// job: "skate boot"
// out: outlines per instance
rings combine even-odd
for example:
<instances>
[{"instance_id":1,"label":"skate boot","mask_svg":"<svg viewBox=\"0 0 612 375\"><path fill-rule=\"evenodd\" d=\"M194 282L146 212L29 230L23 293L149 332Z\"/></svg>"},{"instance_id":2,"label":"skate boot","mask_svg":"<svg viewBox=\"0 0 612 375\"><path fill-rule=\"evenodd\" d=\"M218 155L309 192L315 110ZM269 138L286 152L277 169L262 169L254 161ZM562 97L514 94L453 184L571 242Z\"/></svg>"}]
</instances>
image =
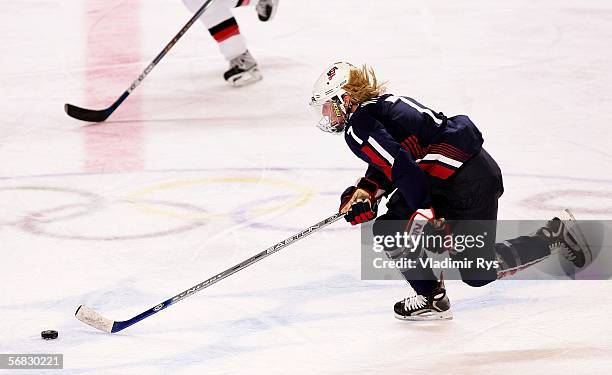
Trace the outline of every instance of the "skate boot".
<instances>
[{"instance_id":1,"label":"skate boot","mask_svg":"<svg viewBox=\"0 0 612 375\"><path fill-rule=\"evenodd\" d=\"M266 22L272 19L277 11L279 0L259 0L256 6L256 11L258 15L259 21Z\"/></svg>"},{"instance_id":2,"label":"skate boot","mask_svg":"<svg viewBox=\"0 0 612 375\"><path fill-rule=\"evenodd\" d=\"M423 321L449 319L453 317L450 308L450 302L447 296L442 276L441 279L434 291L427 295L414 295L396 303L394 306L395 317L401 320Z\"/></svg>"},{"instance_id":3,"label":"skate boot","mask_svg":"<svg viewBox=\"0 0 612 375\"><path fill-rule=\"evenodd\" d=\"M234 58L230 61L230 69L224 73L224 79L234 86L244 86L258 81L262 79L262 77L257 66L257 63L248 50L246 52Z\"/></svg>"},{"instance_id":4,"label":"skate boot","mask_svg":"<svg viewBox=\"0 0 612 375\"><path fill-rule=\"evenodd\" d=\"M576 268L583 268L592 262L592 253L586 240L573 215L569 209L565 209L560 217L556 217L551 220L543 227L536 232L536 235L543 238L547 241L551 254L555 253L560 254L573 263Z\"/></svg>"}]
</instances>

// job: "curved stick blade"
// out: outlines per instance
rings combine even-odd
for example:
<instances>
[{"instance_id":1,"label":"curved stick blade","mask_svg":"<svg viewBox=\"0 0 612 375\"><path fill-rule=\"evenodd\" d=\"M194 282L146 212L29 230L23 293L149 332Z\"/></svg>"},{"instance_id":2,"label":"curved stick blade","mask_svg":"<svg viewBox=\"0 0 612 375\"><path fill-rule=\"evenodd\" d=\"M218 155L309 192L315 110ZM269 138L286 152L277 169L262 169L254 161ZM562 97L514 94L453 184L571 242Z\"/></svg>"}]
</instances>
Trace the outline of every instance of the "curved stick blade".
<instances>
[{"instance_id":1,"label":"curved stick blade","mask_svg":"<svg viewBox=\"0 0 612 375\"><path fill-rule=\"evenodd\" d=\"M64 109L69 116L82 121L95 122L103 122L109 117L110 113L108 110L92 110L83 108L69 104L65 104Z\"/></svg>"},{"instance_id":2,"label":"curved stick blade","mask_svg":"<svg viewBox=\"0 0 612 375\"><path fill-rule=\"evenodd\" d=\"M76 318L84 323L89 325L97 329L111 334L114 322L102 316L92 309L84 305L80 305L75 314Z\"/></svg>"}]
</instances>

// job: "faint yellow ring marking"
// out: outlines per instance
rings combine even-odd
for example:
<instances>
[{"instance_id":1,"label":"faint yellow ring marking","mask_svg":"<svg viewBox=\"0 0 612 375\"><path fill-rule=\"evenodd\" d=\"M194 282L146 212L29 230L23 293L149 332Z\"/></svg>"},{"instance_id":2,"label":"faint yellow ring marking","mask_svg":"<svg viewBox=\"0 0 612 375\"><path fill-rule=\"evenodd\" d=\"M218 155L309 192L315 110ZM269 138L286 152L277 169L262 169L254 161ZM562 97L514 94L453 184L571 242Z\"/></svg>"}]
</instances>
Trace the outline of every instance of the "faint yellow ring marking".
<instances>
[{"instance_id":1,"label":"faint yellow ring marking","mask_svg":"<svg viewBox=\"0 0 612 375\"><path fill-rule=\"evenodd\" d=\"M241 183L247 183L265 185L279 187L284 187L295 191L297 194L296 198L287 203L282 203L267 207L250 210L255 214L251 217L258 217L269 213L286 211L291 208L302 206L312 199L313 194L313 189L309 187L284 180L242 177L229 177L227 178L212 178L189 180L182 180L163 183L139 190L135 191L127 196L127 200L136 206L138 210L149 213L183 219L195 220L204 219L213 219L223 217L228 214L224 212L216 212L193 214L187 214L180 212L155 208L150 204L138 202L136 201L153 193L165 190L212 184Z\"/></svg>"}]
</instances>

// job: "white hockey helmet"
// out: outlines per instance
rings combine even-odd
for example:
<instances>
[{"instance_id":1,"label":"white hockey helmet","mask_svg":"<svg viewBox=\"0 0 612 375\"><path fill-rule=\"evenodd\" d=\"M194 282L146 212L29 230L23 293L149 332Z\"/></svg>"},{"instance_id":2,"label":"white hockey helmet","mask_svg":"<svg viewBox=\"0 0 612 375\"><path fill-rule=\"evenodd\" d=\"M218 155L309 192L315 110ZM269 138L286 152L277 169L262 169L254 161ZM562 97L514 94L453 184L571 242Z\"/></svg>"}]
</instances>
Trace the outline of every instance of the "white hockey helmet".
<instances>
[{"instance_id":1,"label":"white hockey helmet","mask_svg":"<svg viewBox=\"0 0 612 375\"><path fill-rule=\"evenodd\" d=\"M313 87L312 95L310 103L310 107L318 121L317 126L324 131L334 133L339 133L343 131L348 118L348 109L344 104L343 96L346 92L343 87L349 82L350 74L351 69L356 69L352 64L345 62L337 62L328 69L318 78Z\"/></svg>"}]
</instances>

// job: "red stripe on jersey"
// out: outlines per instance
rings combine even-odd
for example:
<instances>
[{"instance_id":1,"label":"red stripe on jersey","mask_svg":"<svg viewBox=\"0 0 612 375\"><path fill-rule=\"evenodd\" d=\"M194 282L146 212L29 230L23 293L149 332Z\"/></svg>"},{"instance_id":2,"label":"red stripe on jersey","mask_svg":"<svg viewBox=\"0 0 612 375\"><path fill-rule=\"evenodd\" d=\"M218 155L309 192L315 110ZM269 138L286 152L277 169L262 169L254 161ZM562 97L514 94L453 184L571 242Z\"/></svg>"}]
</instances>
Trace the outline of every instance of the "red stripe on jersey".
<instances>
[{"instance_id":1,"label":"red stripe on jersey","mask_svg":"<svg viewBox=\"0 0 612 375\"><path fill-rule=\"evenodd\" d=\"M413 156L416 160L418 158L417 156L417 152L414 148L413 144L409 141L409 138L407 138L403 141L402 145L406 148L408 149L408 150Z\"/></svg>"},{"instance_id":2,"label":"red stripe on jersey","mask_svg":"<svg viewBox=\"0 0 612 375\"><path fill-rule=\"evenodd\" d=\"M444 156L449 156L453 153L437 144L434 145L430 145L428 148L428 153L432 153L447 154ZM453 156L457 157L454 155L453 155Z\"/></svg>"},{"instance_id":3,"label":"red stripe on jersey","mask_svg":"<svg viewBox=\"0 0 612 375\"><path fill-rule=\"evenodd\" d=\"M417 137L415 135L411 135L405 139L401 142L402 147L407 150L412 154L415 159L419 159L423 157L426 153L422 146L420 144Z\"/></svg>"},{"instance_id":4,"label":"red stripe on jersey","mask_svg":"<svg viewBox=\"0 0 612 375\"><path fill-rule=\"evenodd\" d=\"M420 143L417 137L413 135L411 138L412 138L415 144L418 149L419 153L424 154L424 152L425 152Z\"/></svg>"},{"instance_id":5,"label":"red stripe on jersey","mask_svg":"<svg viewBox=\"0 0 612 375\"><path fill-rule=\"evenodd\" d=\"M439 153L443 155L463 162L469 159L469 155L463 151L451 145L444 143L439 144L433 144L428 147L428 153Z\"/></svg>"},{"instance_id":6,"label":"red stripe on jersey","mask_svg":"<svg viewBox=\"0 0 612 375\"><path fill-rule=\"evenodd\" d=\"M426 163L420 162L418 165L424 172L432 176L442 179L446 179L454 174L455 170L448 167L444 165L436 163Z\"/></svg>"},{"instance_id":7,"label":"red stripe on jersey","mask_svg":"<svg viewBox=\"0 0 612 375\"><path fill-rule=\"evenodd\" d=\"M425 155L425 151L423 149L420 145L418 140L416 136L412 135L407 140L413 144L414 150L415 148L417 158L421 158Z\"/></svg>"},{"instance_id":8,"label":"red stripe on jersey","mask_svg":"<svg viewBox=\"0 0 612 375\"><path fill-rule=\"evenodd\" d=\"M364 145L361 149L370 159L373 162L381 169L389 180L391 180L391 171L392 169L390 164L384 159L375 152L370 146Z\"/></svg>"},{"instance_id":9,"label":"red stripe on jersey","mask_svg":"<svg viewBox=\"0 0 612 375\"><path fill-rule=\"evenodd\" d=\"M232 25L227 28L220 31L214 34L213 36L216 41L220 43L228 39L233 36L240 34L239 28L238 25Z\"/></svg>"},{"instance_id":10,"label":"red stripe on jersey","mask_svg":"<svg viewBox=\"0 0 612 375\"><path fill-rule=\"evenodd\" d=\"M406 140L402 143L401 144L403 148L411 153L414 159L417 159L417 156L415 150L413 149L411 144Z\"/></svg>"},{"instance_id":11,"label":"red stripe on jersey","mask_svg":"<svg viewBox=\"0 0 612 375\"><path fill-rule=\"evenodd\" d=\"M469 158L468 154L462 151L447 145L441 144L440 146L442 150L444 150L451 155L454 155L457 159L461 161L465 161Z\"/></svg>"}]
</instances>

